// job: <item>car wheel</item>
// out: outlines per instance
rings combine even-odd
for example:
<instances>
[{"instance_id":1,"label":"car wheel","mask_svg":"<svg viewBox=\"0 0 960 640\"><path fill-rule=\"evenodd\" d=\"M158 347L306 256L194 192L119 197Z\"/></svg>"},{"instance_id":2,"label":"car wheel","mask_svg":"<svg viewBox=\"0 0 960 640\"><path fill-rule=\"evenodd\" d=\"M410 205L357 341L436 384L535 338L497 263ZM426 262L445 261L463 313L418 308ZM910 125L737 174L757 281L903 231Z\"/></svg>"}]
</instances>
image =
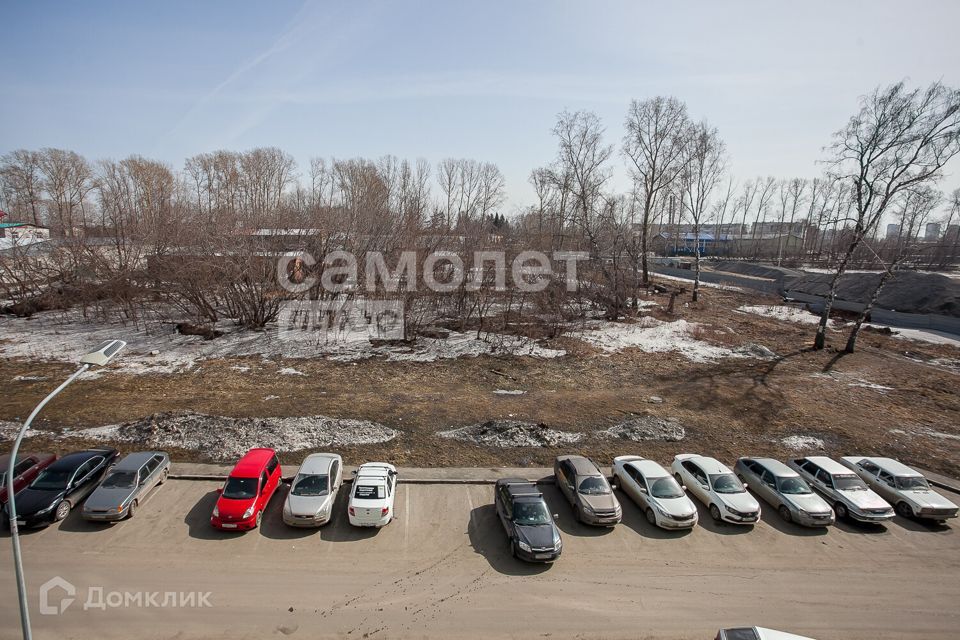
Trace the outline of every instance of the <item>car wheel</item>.
<instances>
[{"instance_id":1,"label":"car wheel","mask_svg":"<svg viewBox=\"0 0 960 640\"><path fill-rule=\"evenodd\" d=\"M130 505L128 509L127 519L129 519L133 517L138 506L138 501L134 500Z\"/></svg>"},{"instance_id":2,"label":"car wheel","mask_svg":"<svg viewBox=\"0 0 960 640\"><path fill-rule=\"evenodd\" d=\"M849 516L846 506L841 502L837 502L834 506L835 514L838 519L845 519Z\"/></svg>"},{"instance_id":3,"label":"car wheel","mask_svg":"<svg viewBox=\"0 0 960 640\"><path fill-rule=\"evenodd\" d=\"M790 511L785 505L781 505L778 510L780 515L784 521L789 523L792 522L792 516Z\"/></svg>"},{"instance_id":4,"label":"car wheel","mask_svg":"<svg viewBox=\"0 0 960 640\"><path fill-rule=\"evenodd\" d=\"M656 516L654 512L651 508L647 508L645 512L646 519L649 524L656 526L657 522L656 520Z\"/></svg>"},{"instance_id":5,"label":"car wheel","mask_svg":"<svg viewBox=\"0 0 960 640\"><path fill-rule=\"evenodd\" d=\"M719 522L722 520L721 513L719 509L715 504L711 504L709 509L711 517L716 521Z\"/></svg>"},{"instance_id":6,"label":"car wheel","mask_svg":"<svg viewBox=\"0 0 960 640\"><path fill-rule=\"evenodd\" d=\"M168 478L169 473L169 469L165 469L167 470L164 470L159 480L158 484L162 484L165 483Z\"/></svg>"},{"instance_id":7,"label":"car wheel","mask_svg":"<svg viewBox=\"0 0 960 640\"><path fill-rule=\"evenodd\" d=\"M68 501L64 500L56 507L54 521L59 522L66 518L69 514L71 509L71 505Z\"/></svg>"},{"instance_id":8,"label":"car wheel","mask_svg":"<svg viewBox=\"0 0 960 640\"><path fill-rule=\"evenodd\" d=\"M902 501L897 503L896 508L896 512L901 516L906 518L910 518L915 517L912 508L905 502Z\"/></svg>"},{"instance_id":9,"label":"car wheel","mask_svg":"<svg viewBox=\"0 0 960 640\"><path fill-rule=\"evenodd\" d=\"M263 514L263 511L259 511L257 515L256 520L256 528L258 528L261 526Z\"/></svg>"}]
</instances>

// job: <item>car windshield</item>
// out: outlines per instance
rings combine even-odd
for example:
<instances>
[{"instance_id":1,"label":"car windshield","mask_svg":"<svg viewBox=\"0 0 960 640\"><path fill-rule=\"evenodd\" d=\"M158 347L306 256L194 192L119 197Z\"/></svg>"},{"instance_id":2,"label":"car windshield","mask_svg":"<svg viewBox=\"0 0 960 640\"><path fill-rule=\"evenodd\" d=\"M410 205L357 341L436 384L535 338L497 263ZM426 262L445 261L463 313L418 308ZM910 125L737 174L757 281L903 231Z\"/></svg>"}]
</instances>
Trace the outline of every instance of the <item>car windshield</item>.
<instances>
[{"instance_id":1,"label":"car windshield","mask_svg":"<svg viewBox=\"0 0 960 640\"><path fill-rule=\"evenodd\" d=\"M843 490L847 491L852 490L867 490L867 487L863 481L857 475L833 475L833 481L834 487L838 490Z\"/></svg>"},{"instance_id":2,"label":"car windshield","mask_svg":"<svg viewBox=\"0 0 960 640\"><path fill-rule=\"evenodd\" d=\"M328 475L304 474L298 474L294 480L293 486L291 490L291 495L302 496L318 496L327 495L329 491Z\"/></svg>"},{"instance_id":3,"label":"car windshield","mask_svg":"<svg viewBox=\"0 0 960 640\"><path fill-rule=\"evenodd\" d=\"M651 495L656 498L668 499L671 498L680 498L684 496L683 490L673 477L665 476L666 477L652 478L648 479L649 486Z\"/></svg>"},{"instance_id":4,"label":"car windshield","mask_svg":"<svg viewBox=\"0 0 960 640\"><path fill-rule=\"evenodd\" d=\"M736 476L730 473L718 474L709 476L713 489L718 493L725 494L740 493L745 491L744 487L736 477Z\"/></svg>"},{"instance_id":5,"label":"car windshield","mask_svg":"<svg viewBox=\"0 0 960 640\"><path fill-rule=\"evenodd\" d=\"M258 482L257 478L251 478L229 477L222 492L223 498L240 500L254 498L257 492Z\"/></svg>"},{"instance_id":6,"label":"car windshield","mask_svg":"<svg viewBox=\"0 0 960 640\"><path fill-rule=\"evenodd\" d=\"M596 495L607 494L611 492L610 487L605 478L598 476L588 476L581 481L578 490L579 493L589 495Z\"/></svg>"},{"instance_id":7,"label":"car windshield","mask_svg":"<svg viewBox=\"0 0 960 640\"><path fill-rule=\"evenodd\" d=\"M812 491L805 481L798 477L784 477L777 480L779 493L790 495L802 495L812 493Z\"/></svg>"},{"instance_id":8,"label":"car windshield","mask_svg":"<svg viewBox=\"0 0 960 640\"><path fill-rule=\"evenodd\" d=\"M519 502L514 504L514 515L513 519L515 523L523 526L544 525L550 523L550 515L544 502Z\"/></svg>"},{"instance_id":9,"label":"car windshield","mask_svg":"<svg viewBox=\"0 0 960 640\"><path fill-rule=\"evenodd\" d=\"M384 485L368 485L358 484L354 491L354 498L359 499L367 499L371 500L376 499L385 499L385 489Z\"/></svg>"},{"instance_id":10,"label":"car windshield","mask_svg":"<svg viewBox=\"0 0 960 640\"><path fill-rule=\"evenodd\" d=\"M137 473L133 471L114 471L107 476L102 483L101 486L107 488L131 488L135 485L137 477Z\"/></svg>"},{"instance_id":11,"label":"car windshield","mask_svg":"<svg viewBox=\"0 0 960 640\"><path fill-rule=\"evenodd\" d=\"M929 490L929 485L925 478L914 476L905 476L903 477L896 477L895 480L897 488L903 490Z\"/></svg>"},{"instance_id":12,"label":"car windshield","mask_svg":"<svg viewBox=\"0 0 960 640\"><path fill-rule=\"evenodd\" d=\"M45 490L58 490L65 489L72 476L72 472L65 470L56 470L46 469L38 476L31 486L32 489Z\"/></svg>"}]
</instances>

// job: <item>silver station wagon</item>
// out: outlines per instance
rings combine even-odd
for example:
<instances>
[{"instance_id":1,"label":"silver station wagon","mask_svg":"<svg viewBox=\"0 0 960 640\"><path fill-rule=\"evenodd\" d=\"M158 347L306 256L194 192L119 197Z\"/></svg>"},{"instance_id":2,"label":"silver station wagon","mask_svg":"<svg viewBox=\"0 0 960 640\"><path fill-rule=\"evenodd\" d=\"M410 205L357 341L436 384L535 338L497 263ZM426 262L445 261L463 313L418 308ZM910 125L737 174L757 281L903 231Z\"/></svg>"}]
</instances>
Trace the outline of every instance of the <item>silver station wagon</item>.
<instances>
[{"instance_id":1,"label":"silver station wagon","mask_svg":"<svg viewBox=\"0 0 960 640\"><path fill-rule=\"evenodd\" d=\"M879 523L892 519L895 514L890 504L868 487L856 473L833 459L823 456L810 456L789 461L788 465L799 473L828 502L832 504L837 518L843 519L848 517L860 522L869 523Z\"/></svg>"},{"instance_id":2,"label":"silver station wagon","mask_svg":"<svg viewBox=\"0 0 960 640\"><path fill-rule=\"evenodd\" d=\"M894 459L882 457L849 456L841 458L841 462L855 472L875 491L894 506L898 514L904 517L912 517L940 521L958 516L958 506L945 497L933 490L922 474Z\"/></svg>"},{"instance_id":3,"label":"silver station wagon","mask_svg":"<svg viewBox=\"0 0 960 640\"><path fill-rule=\"evenodd\" d=\"M82 518L92 521L115 521L134 516L136 511L152 489L166 481L169 473L170 459L166 453L153 451L130 453L111 468L99 485L86 499L81 512Z\"/></svg>"}]
</instances>

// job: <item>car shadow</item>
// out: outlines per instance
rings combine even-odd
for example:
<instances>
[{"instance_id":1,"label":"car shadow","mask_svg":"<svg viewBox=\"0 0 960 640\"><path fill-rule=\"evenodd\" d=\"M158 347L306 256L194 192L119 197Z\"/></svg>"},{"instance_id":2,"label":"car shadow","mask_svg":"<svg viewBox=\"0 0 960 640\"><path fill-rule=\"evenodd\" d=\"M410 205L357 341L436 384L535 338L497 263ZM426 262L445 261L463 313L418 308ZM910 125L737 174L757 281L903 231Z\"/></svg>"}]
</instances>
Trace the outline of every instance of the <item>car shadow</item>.
<instances>
[{"instance_id":1,"label":"car shadow","mask_svg":"<svg viewBox=\"0 0 960 640\"><path fill-rule=\"evenodd\" d=\"M579 537L595 537L609 534L615 527L595 526L581 523L576 520L573 509L559 488L554 484L545 484L538 487L542 494L551 514L556 514L555 522L560 530L566 534Z\"/></svg>"},{"instance_id":2,"label":"car shadow","mask_svg":"<svg viewBox=\"0 0 960 640\"><path fill-rule=\"evenodd\" d=\"M213 509L220 495L218 490L211 490L200 498L185 516L184 521L188 528L188 535L193 538L203 540L220 540L233 537L244 532L228 532L216 529L209 523Z\"/></svg>"},{"instance_id":3,"label":"car shadow","mask_svg":"<svg viewBox=\"0 0 960 640\"><path fill-rule=\"evenodd\" d=\"M509 541L497 515L496 508L493 504L486 504L475 508L470 512L468 528L468 536L472 547L477 554L482 555L494 570L503 575L516 576L527 576L540 574L550 569L551 563L530 563L515 558L511 555Z\"/></svg>"},{"instance_id":4,"label":"car shadow","mask_svg":"<svg viewBox=\"0 0 960 640\"><path fill-rule=\"evenodd\" d=\"M784 534L803 537L813 537L826 535L829 530L830 526L812 527L807 527L791 522L785 521L774 506L766 502L761 502L761 521L772 528Z\"/></svg>"},{"instance_id":5,"label":"car shadow","mask_svg":"<svg viewBox=\"0 0 960 640\"><path fill-rule=\"evenodd\" d=\"M892 520L905 529L910 531L930 533L943 533L951 531L951 525L937 521L914 518L908 518L898 515Z\"/></svg>"},{"instance_id":6,"label":"car shadow","mask_svg":"<svg viewBox=\"0 0 960 640\"><path fill-rule=\"evenodd\" d=\"M669 530L650 524L641 508L627 495L618 489L617 496L623 511L623 518L620 526L625 526L644 537L656 539L675 539L691 534L692 528Z\"/></svg>"},{"instance_id":7,"label":"car shadow","mask_svg":"<svg viewBox=\"0 0 960 640\"><path fill-rule=\"evenodd\" d=\"M834 526L843 531L849 533L875 535L888 533L887 525L880 523L866 523L857 521L851 518L840 518L838 517Z\"/></svg>"},{"instance_id":8,"label":"car shadow","mask_svg":"<svg viewBox=\"0 0 960 640\"><path fill-rule=\"evenodd\" d=\"M347 512L351 486L347 483L339 491L332 509L331 521L320 529L321 540L333 542L354 542L375 537L381 529L374 527L354 527L349 522L349 517ZM386 526L393 526L393 522Z\"/></svg>"},{"instance_id":9,"label":"car shadow","mask_svg":"<svg viewBox=\"0 0 960 640\"><path fill-rule=\"evenodd\" d=\"M698 525L711 532L721 535L741 535L753 531L755 525L747 525L733 524L721 521L715 521L711 515L707 506L695 498L691 498L698 510ZM763 509L761 506L761 519Z\"/></svg>"}]
</instances>

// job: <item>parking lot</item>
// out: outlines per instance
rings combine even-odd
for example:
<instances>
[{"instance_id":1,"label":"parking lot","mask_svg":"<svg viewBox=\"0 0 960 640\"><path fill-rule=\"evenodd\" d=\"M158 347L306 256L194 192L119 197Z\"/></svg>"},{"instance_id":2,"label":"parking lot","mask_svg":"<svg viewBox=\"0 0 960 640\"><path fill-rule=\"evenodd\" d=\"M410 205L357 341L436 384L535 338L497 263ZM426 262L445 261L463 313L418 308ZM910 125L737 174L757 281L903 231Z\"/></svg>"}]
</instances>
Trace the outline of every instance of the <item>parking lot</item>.
<instances>
[{"instance_id":1,"label":"parking lot","mask_svg":"<svg viewBox=\"0 0 960 640\"><path fill-rule=\"evenodd\" d=\"M864 527L843 523L828 530L807 530L783 523L771 508L753 529L714 524L700 504L700 525L690 532L663 532L652 527L625 495L618 495L624 508L624 522L611 531L578 525L554 485L542 487L565 538L563 556L552 566L529 566L512 559L494 510L492 485L399 485L395 521L383 530L358 530L346 524L345 492L341 491L333 523L319 530L295 530L281 524L280 511L286 486L272 499L260 531L234 535L213 530L208 524L219 482L171 479L142 505L134 520L104 526L85 523L76 508L66 520L45 530L25 532L22 538L35 638L133 638L176 638L346 637L353 638L547 637L556 638L711 638L719 626L757 624L827 639L957 638L960 631L960 540L955 527L931 526L898 517L885 527ZM209 607L114 606L83 609L91 588L108 593L209 592ZM8 533L0 543L4 580L0 581L0 636L20 637ZM57 575L76 587L77 599L60 615L40 615L37 595L41 585Z\"/></svg>"}]
</instances>

